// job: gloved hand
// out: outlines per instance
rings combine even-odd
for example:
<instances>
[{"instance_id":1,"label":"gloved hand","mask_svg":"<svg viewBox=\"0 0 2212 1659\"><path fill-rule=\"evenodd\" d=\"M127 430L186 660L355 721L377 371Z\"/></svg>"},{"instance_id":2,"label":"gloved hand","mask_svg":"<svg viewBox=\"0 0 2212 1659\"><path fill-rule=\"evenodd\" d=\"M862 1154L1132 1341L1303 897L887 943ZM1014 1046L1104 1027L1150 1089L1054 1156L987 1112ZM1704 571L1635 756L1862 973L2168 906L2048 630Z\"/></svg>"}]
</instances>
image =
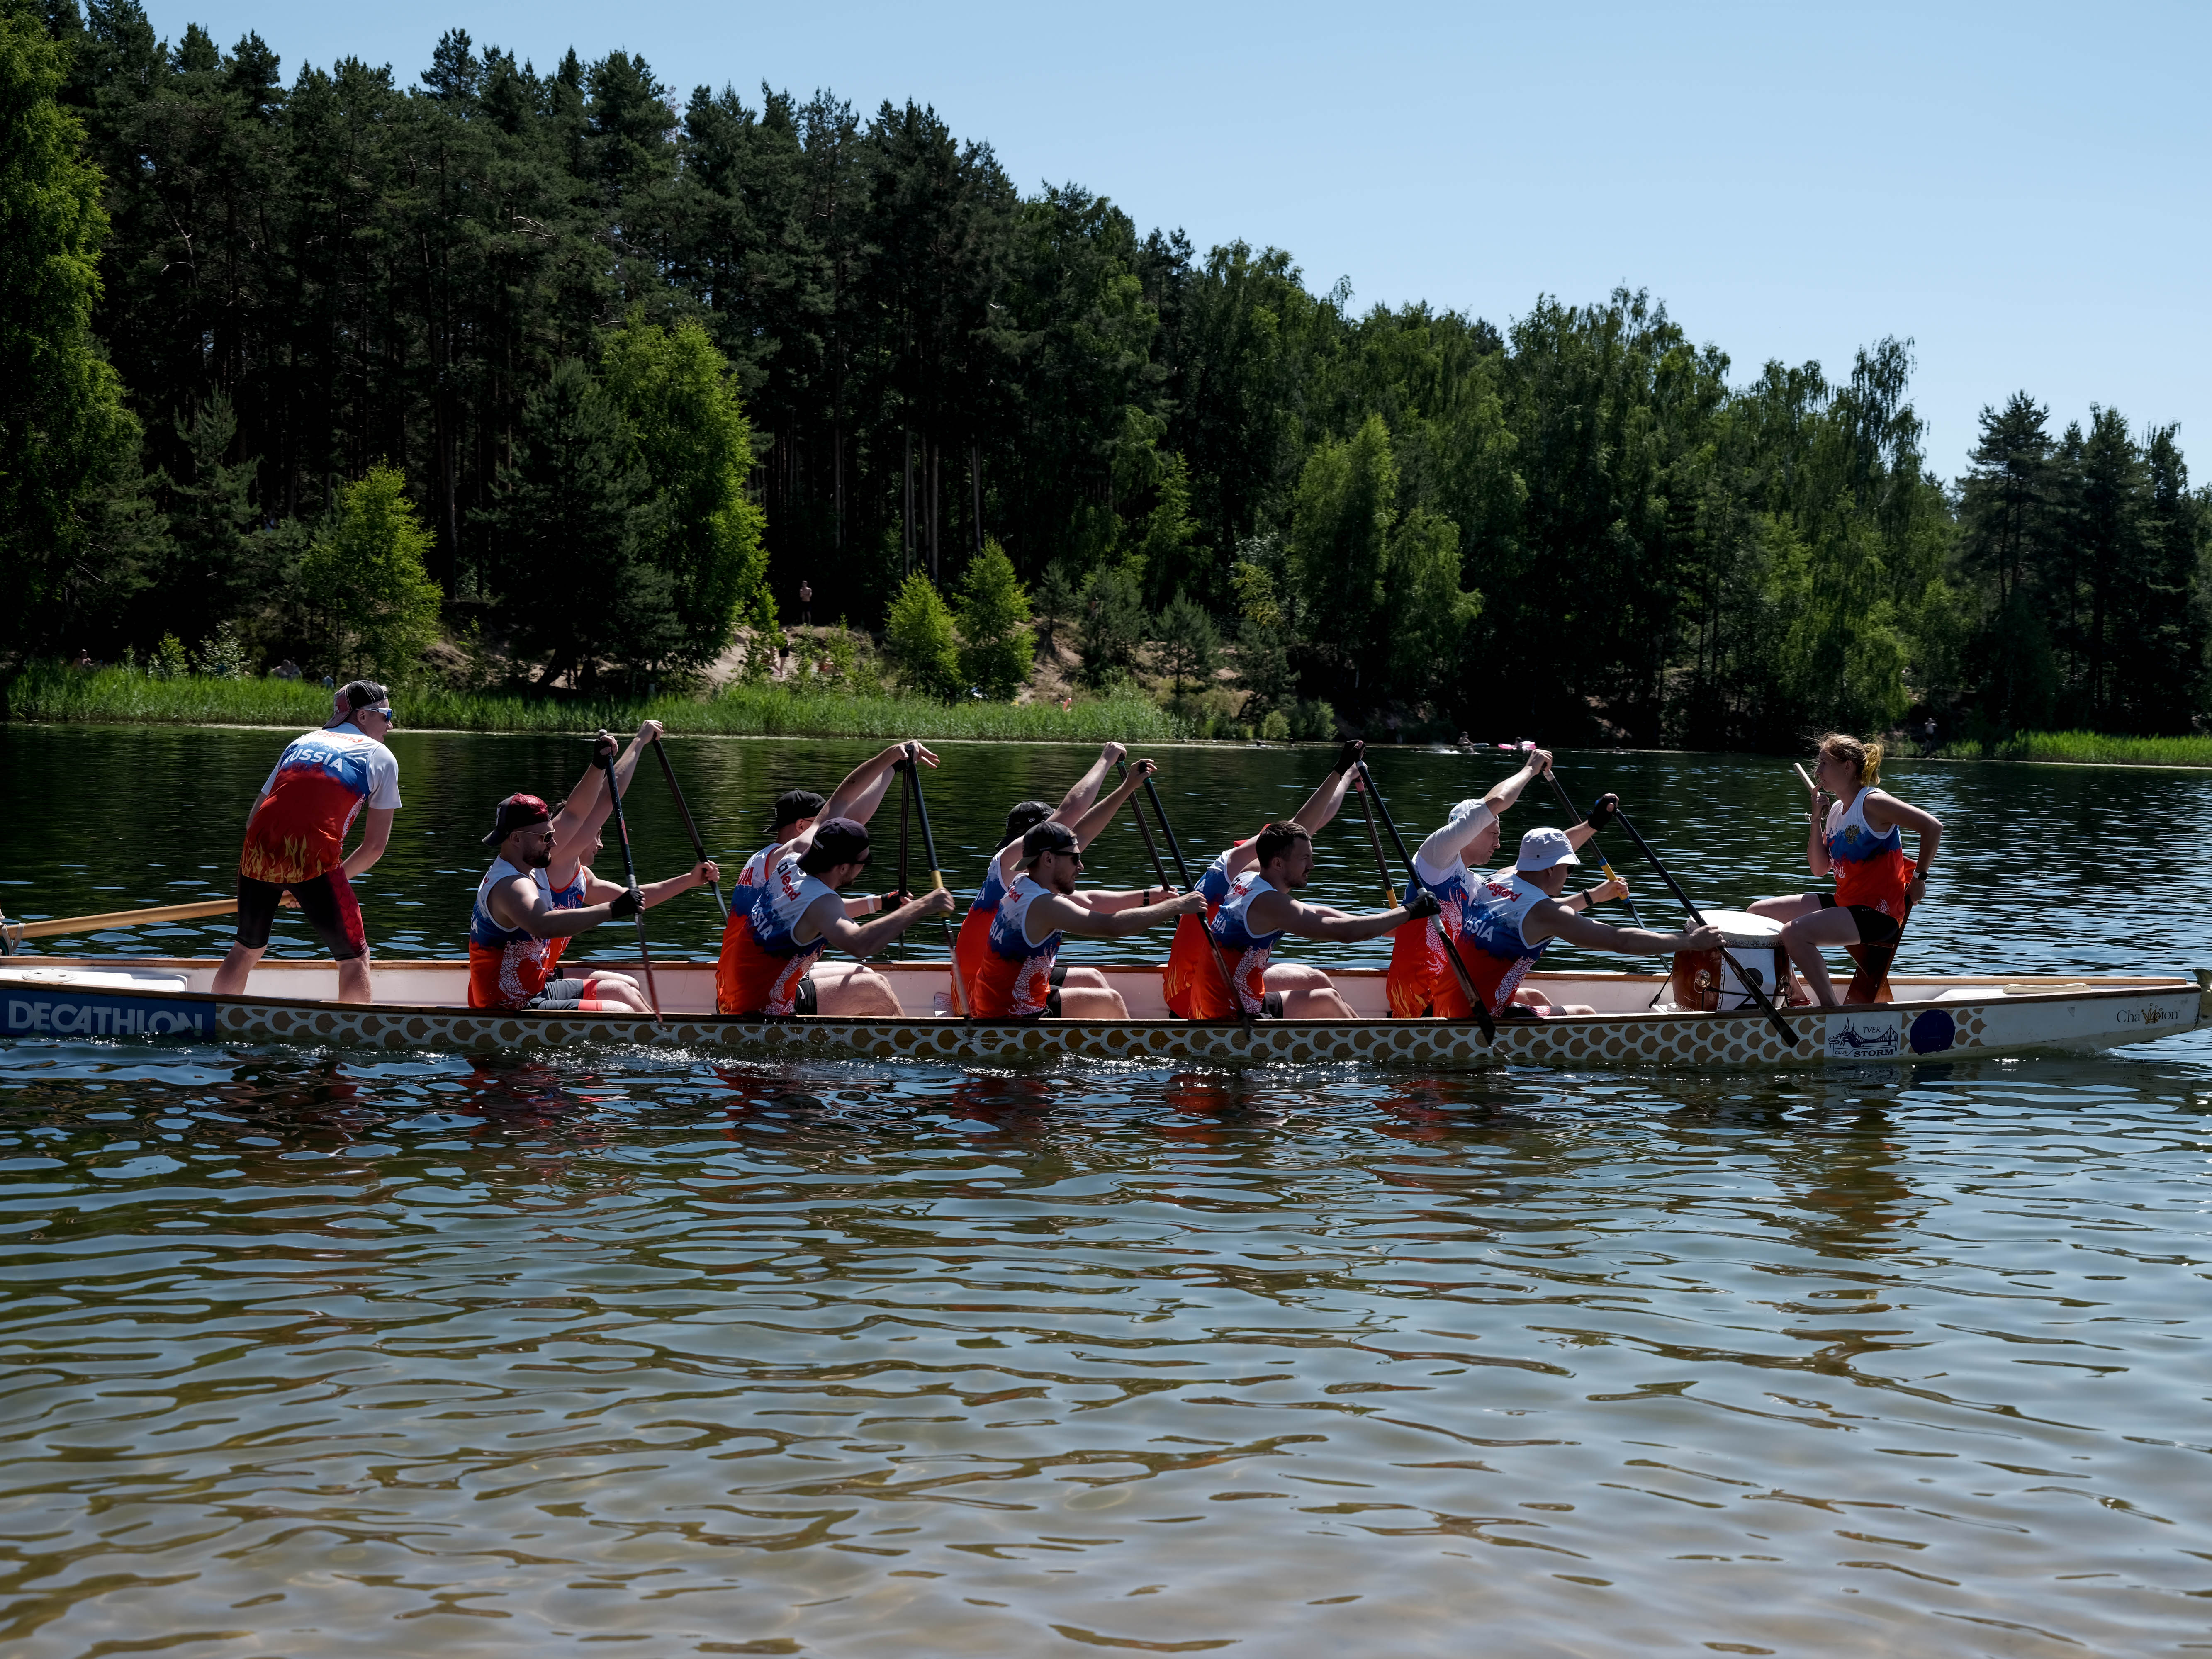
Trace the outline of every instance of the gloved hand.
<instances>
[{"instance_id":1,"label":"gloved hand","mask_svg":"<svg viewBox=\"0 0 2212 1659\"><path fill-rule=\"evenodd\" d=\"M1590 809L1587 818L1594 833L1602 830L1617 813L1620 802L1617 793L1608 793L1599 798Z\"/></svg>"},{"instance_id":2,"label":"gloved hand","mask_svg":"<svg viewBox=\"0 0 2212 1659\"><path fill-rule=\"evenodd\" d=\"M645 907L641 889L633 886L626 889L610 902L610 915L614 921L627 920L638 915Z\"/></svg>"},{"instance_id":3,"label":"gloved hand","mask_svg":"<svg viewBox=\"0 0 2212 1659\"><path fill-rule=\"evenodd\" d=\"M1424 889L1409 896L1403 907L1411 919L1424 920L1440 914L1441 902L1432 892Z\"/></svg>"},{"instance_id":4,"label":"gloved hand","mask_svg":"<svg viewBox=\"0 0 2212 1659\"><path fill-rule=\"evenodd\" d=\"M1364 753L1364 744L1363 740L1352 739L1342 743L1335 769L1340 775L1347 775L1353 771Z\"/></svg>"}]
</instances>

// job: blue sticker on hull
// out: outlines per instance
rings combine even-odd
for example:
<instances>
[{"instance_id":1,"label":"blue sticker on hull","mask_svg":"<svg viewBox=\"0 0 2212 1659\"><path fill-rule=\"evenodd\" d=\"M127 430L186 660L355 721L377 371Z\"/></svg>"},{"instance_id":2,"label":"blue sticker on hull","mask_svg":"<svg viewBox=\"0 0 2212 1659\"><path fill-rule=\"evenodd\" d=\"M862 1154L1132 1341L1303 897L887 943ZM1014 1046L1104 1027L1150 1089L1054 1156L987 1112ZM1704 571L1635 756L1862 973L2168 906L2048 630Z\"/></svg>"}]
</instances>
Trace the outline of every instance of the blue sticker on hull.
<instances>
[{"instance_id":1,"label":"blue sticker on hull","mask_svg":"<svg viewBox=\"0 0 2212 1659\"><path fill-rule=\"evenodd\" d=\"M1909 1030L1910 1046L1915 1054L1941 1053L1953 1047L1956 1037L1956 1023L1949 1012L1937 1008L1923 1012L1914 1019Z\"/></svg>"}]
</instances>

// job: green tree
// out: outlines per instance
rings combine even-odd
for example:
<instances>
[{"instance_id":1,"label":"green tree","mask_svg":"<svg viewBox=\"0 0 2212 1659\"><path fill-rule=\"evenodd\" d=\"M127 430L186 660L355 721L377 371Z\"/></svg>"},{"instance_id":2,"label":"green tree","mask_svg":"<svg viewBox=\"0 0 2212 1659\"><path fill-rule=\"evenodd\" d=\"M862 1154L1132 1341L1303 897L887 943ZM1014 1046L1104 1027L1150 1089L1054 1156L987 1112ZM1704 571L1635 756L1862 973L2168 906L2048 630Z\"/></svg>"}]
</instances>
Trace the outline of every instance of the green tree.
<instances>
[{"instance_id":1,"label":"green tree","mask_svg":"<svg viewBox=\"0 0 2212 1659\"><path fill-rule=\"evenodd\" d=\"M40 10L21 0L0 3L0 642L19 648L55 645L101 617L133 583L132 562L108 531L118 498L134 500L140 428L123 402L123 386L93 335L90 319L101 290L97 259L109 231L99 170L84 157L82 124L58 101L69 68L63 47L49 37Z\"/></svg>"},{"instance_id":2,"label":"green tree","mask_svg":"<svg viewBox=\"0 0 2212 1659\"><path fill-rule=\"evenodd\" d=\"M1048 654L1053 652L1060 629L1079 615L1080 600L1064 562L1055 560L1048 566L1035 592L1032 609L1036 620L1035 636L1037 647Z\"/></svg>"},{"instance_id":3,"label":"green tree","mask_svg":"<svg viewBox=\"0 0 2212 1659\"><path fill-rule=\"evenodd\" d=\"M1389 536L1397 517L1398 470L1387 427L1379 415L1369 415L1350 440L1324 441L1311 453L1299 476L1291 520L1290 569L1302 615L1325 627L1326 650L1356 675L1364 669L1369 688L1388 654L1376 649L1384 627Z\"/></svg>"},{"instance_id":4,"label":"green tree","mask_svg":"<svg viewBox=\"0 0 2212 1659\"><path fill-rule=\"evenodd\" d=\"M1214 573L1207 550L1200 544L1200 527L1192 514L1189 475L1186 460L1180 453L1169 455L1159 469L1155 486L1155 500L1129 552L1148 593L1156 601L1164 601L1168 596L1188 592L1206 599L1212 596Z\"/></svg>"},{"instance_id":5,"label":"green tree","mask_svg":"<svg viewBox=\"0 0 2212 1659\"><path fill-rule=\"evenodd\" d=\"M585 362L565 359L525 404L514 464L501 474L502 497L484 516L495 536L498 619L509 631L511 651L541 665L543 684L566 674L578 686L596 683L602 662L646 665L679 658L686 646L668 572L641 556L641 532L658 527L649 479L635 456L636 444L623 413Z\"/></svg>"},{"instance_id":6,"label":"green tree","mask_svg":"<svg viewBox=\"0 0 2212 1659\"><path fill-rule=\"evenodd\" d=\"M1232 568L1231 583L1238 610L1237 643L1238 682L1250 695L1245 711L1248 719L1273 709L1286 709L1297 701L1297 681L1289 657L1293 637L1275 580L1267 566L1279 560L1279 539L1271 535L1240 544L1240 557Z\"/></svg>"},{"instance_id":7,"label":"green tree","mask_svg":"<svg viewBox=\"0 0 2212 1659\"><path fill-rule=\"evenodd\" d=\"M1082 674L1088 684L1103 687L1134 668L1146 621L1137 579L1126 568L1117 565L1103 567L1087 578L1082 591L1082 615L1079 628L1079 647L1084 659Z\"/></svg>"},{"instance_id":8,"label":"green tree","mask_svg":"<svg viewBox=\"0 0 2212 1659\"><path fill-rule=\"evenodd\" d=\"M434 542L404 493L404 476L396 468L378 465L361 480L342 489L332 513L301 562L300 582L322 629L334 673L343 677L364 672L391 680L411 675L436 637L441 594L424 567Z\"/></svg>"},{"instance_id":9,"label":"green tree","mask_svg":"<svg viewBox=\"0 0 2212 1659\"><path fill-rule=\"evenodd\" d=\"M957 592L957 621L961 641L958 659L958 676L994 700L1007 699L1026 681L1032 661L1033 642L1026 627L1030 615L1030 599L1005 551L995 539L987 539L982 550L970 560Z\"/></svg>"},{"instance_id":10,"label":"green tree","mask_svg":"<svg viewBox=\"0 0 2212 1659\"><path fill-rule=\"evenodd\" d=\"M952 614L927 578L918 572L909 576L895 597L885 619L884 647L908 686L927 696L950 699L960 688L960 662Z\"/></svg>"},{"instance_id":11,"label":"green tree","mask_svg":"<svg viewBox=\"0 0 2212 1659\"><path fill-rule=\"evenodd\" d=\"M688 319L666 330L634 315L610 340L602 360L605 386L629 423L635 455L657 497L653 522L641 530L643 557L666 575L678 630L667 659L695 664L710 660L726 647L740 620L765 633L775 626L775 608L768 585L763 511L747 495L746 482L754 461L750 425L742 410L732 370L699 322Z\"/></svg>"},{"instance_id":12,"label":"green tree","mask_svg":"<svg viewBox=\"0 0 2212 1659\"><path fill-rule=\"evenodd\" d=\"M1206 609L1179 592L1157 620L1156 632L1159 643L1159 666L1170 675L1178 695L1188 690L1193 683L1210 681L1217 669L1219 644L1218 630Z\"/></svg>"},{"instance_id":13,"label":"green tree","mask_svg":"<svg viewBox=\"0 0 2212 1659\"><path fill-rule=\"evenodd\" d=\"M1389 617L1387 647L1391 690L1407 699L1445 698L1457 681L1465 638L1483 606L1480 594L1462 590L1458 526L1425 507L1415 507L1395 528L1391 536L1387 580Z\"/></svg>"}]
</instances>

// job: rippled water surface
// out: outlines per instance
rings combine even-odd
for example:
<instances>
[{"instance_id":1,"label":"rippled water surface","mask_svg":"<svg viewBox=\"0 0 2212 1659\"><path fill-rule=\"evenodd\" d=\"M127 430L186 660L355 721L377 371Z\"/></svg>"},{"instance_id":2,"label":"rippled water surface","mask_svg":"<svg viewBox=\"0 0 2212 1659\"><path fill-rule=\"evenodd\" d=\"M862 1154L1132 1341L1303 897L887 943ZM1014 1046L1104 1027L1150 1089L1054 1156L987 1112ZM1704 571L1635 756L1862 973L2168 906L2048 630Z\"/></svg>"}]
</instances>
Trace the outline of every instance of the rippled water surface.
<instances>
[{"instance_id":1,"label":"rippled water surface","mask_svg":"<svg viewBox=\"0 0 2212 1659\"><path fill-rule=\"evenodd\" d=\"M666 1052L497 1059L54 1040L0 1044L0 1652L9 1656L550 1653L981 1654L2157 1653L2212 1649L2206 1279L2212 1039L2194 1035L2113 1055L1832 1074L1075 1071L1009 1078L884 1065L774 1069ZM1902 966L2035 971L2208 962L2198 775L1994 768L1899 769L1895 786L1951 823L1936 900L1917 915ZM16 916L173 901L222 880L270 733L0 730L9 786L0 900ZM385 955L453 950L490 800L516 787L556 792L580 751L551 742L405 738L396 852L362 886ZM1794 884L1802 825L1771 760L1583 756L1577 792L1614 785L1703 897L1726 903ZM1295 803L1326 755L1186 750L1163 758L1177 826L1204 848ZM701 743L678 754L716 844L750 847L765 796L849 765L861 746ZM933 799L949 875L974 862L1009 798L1064 787L1079 754L949 748ZM1488 763L1394 753L1376 769L1410 830L1487 778ZM1328 833L1316 896L1364 904L1375 884L1356 821ZM647 875L684 857L669 811L641 782L636 809ZM653 915L672 951L710 946L702 897ZM1141 879L1136 838L1117 830L1093 865L1102 881ZM212 928L100 941L117 950L207 952Z\"/></svg>"}]
</instances>

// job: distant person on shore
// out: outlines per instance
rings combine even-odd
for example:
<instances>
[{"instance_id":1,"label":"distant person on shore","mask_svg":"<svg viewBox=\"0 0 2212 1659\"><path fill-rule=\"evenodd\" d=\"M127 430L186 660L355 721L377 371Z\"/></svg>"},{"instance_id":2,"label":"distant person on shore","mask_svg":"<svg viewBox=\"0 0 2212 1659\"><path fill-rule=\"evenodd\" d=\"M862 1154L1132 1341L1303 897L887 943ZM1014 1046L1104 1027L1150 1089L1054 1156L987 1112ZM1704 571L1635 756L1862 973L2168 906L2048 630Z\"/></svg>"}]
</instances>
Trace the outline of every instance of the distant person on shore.
<instances>
[{"instance_id":1,"label":"distant person on shore","mask_svg":"<svg viewBox=\"0 0 2212 1659\"><path fill-rule=\"evenodd\" d=\"M302 672L298 664L290 659L286 659L270 672L270 678L289 682L299 682L302 678Z\"/></svg>"},{"instance_id":2,"label":"distant person on shore","mask_svg":"<svg viewBox=\"0 0 2212 1659\"><path fill-rule=\"evenodd\" d=\"M1822 954L1824 947L1845 947L1857 965L1844 1001L1860 1005L1878 1000L1911 907L1925 896L1927 872L1940 846L1943 826L1936 817L1875 787L1882 749L1832 732L1820 739L1814 776L1807 853L1808 866L1815 876L1835 875L1835 890L1758 900L1751 912L1784 921L1782 942L1822 1006L1837 1006L1838 1002ZM1907 860L1903 851L1901 831L1906 828L1918 835L1918 859Z\"/></svg>"},{"instance_id":3,"label":"distant person on shore","mask_svg":"<svg viewBox=\"0 0 2212 1659\"><path fill-rule=\"evenodd\" d=\"M853 920L838 890L860 877L872 856L868 830L851 818L827 817L811 825L803 852L784 855L771 868L764 883L738 891L744 908L733 905L716 969L716 1009L724 1015L781 1018L819 1014L850 1018L896 1018L901 1008L887 980L857 962L831 986L823 983L819 959L831 947L865 960L919 921L951 914L955 903L950 892L940 887L864 925Z\"/></svg>"},{"instance_id":4,"label":"distant person on shore","mask_svg":"<svg viewBox=\"0 0 2212 1659\"><path fill-rule=\"evenodd\" d=\"M385 687L374 682L357 679L336 690L330 724L295 739L283 750L249 813L237 880L237 939L217 970L211 988L218 995L241 994L266 947L276 910L288 891L337 963L339 1001L373 1001L367 937L351 881L374 866L388 845L392 817L401 805L397 758L384 741L396 721ZM343 850L345 836L366 808L362 840L349 856Z\"/></svg>"},{"instance_id":5,"label":"distant person on shore","mask_svg":"<svg viewBox=\"0 0 2212 1659\"><path fill-rule=\"evenodd\" d=\"M811 605L813 592L810 583L803 579L799 589L799 595L801 609L801 625L811 627Z\"/></svg>"},{"instance_id":6,"label":"distant person on shore","mask_svg":"<svg viewBox=\"0 0 2212 1659\"><path fill-rule=\"evenodd\" d=\"M1076 894L1084 864L1077 831L1064 822L1046 821L1029 829L1021 843L1022 864L994 916L970 1011L978 1018L1029 1020L1053 1018L1123 1019L1129 1016L1121 994L1106 987L1063 982L1055 977L1057 951L1065 933L1121 939L1175 917L1201 910L1204 902L1197 891L1168 895L1158 902L1112 908L1085 904Z\"/></svg>"},{"instance_id":7,"label":"distant person on shore","mask_svg":"<svg viewBox=\"0 0 2212 1659\"><path fill-rule=\"evenodd\" d=\"M82 647L70 664L72 668L81 670L90 670L97 666L87 650Z\"/></svg>"},{"instance_id":8,"label":"distant person on shore","mask_svg":"<svg viewBox=\"0 0 2212 1659\"><path fill-rule=\"evenodd\" d=\"M1293 821L1267 825L1251 844L1255 866L1234 879L1228 896L1206 924L1211 951L1232 977L1234 999L1224 994L1221 965L1199 976L1192 986L1188 1018L1206 1021L1240 1017L1349 1019L1357 1017L1323 971L1304 964L1271 963L1272 949L1283 935L1349 943L1370 939L1437 913L1437 901L1427 892L1413 894L1405 906L1358 915L1301 902L1291 896L1308 881L1315 860L1311 836L1305 825Z\"/></svg>"},{"instance_id":9,"label":"distant person on shore","mask_svg":"<svg viewBox=\"0 0 2212 1659\"><path fill-rule=\"evenodd\" d=\"M1923 729L1923 754L1932 755L1936 751L1938 726L1936 718L1931 714L1925 720Z\"/></svg>"}]
</instances>

